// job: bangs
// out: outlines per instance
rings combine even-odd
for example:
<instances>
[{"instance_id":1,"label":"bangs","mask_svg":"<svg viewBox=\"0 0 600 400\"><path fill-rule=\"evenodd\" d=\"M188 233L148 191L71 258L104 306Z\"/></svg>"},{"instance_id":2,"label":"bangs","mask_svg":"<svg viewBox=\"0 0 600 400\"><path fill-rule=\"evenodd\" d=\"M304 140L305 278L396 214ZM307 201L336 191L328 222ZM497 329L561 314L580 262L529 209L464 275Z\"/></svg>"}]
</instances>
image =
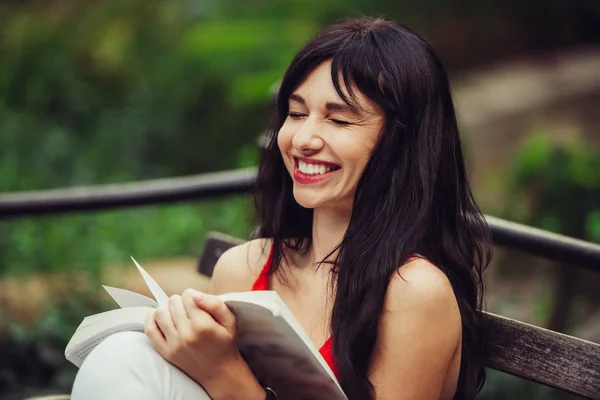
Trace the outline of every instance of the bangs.
<instances>
[{"instance_id":1,"label":"bangs","mask_svg":"<svg viewBox=\"0 0 600 400\"><path fill-rule=\"evenodd\" d=\"M378 105L384 110L388 109L384 94L386 78L386 69L383 62L385 58L382 53L385 41L376 30L364 29L342 32L334 31L325 31L300 51L290 65L279 87L277 99L277 105L281 114L286 114L289 97L293 92L318 66L327 61L331 61L331 79L337 93L344 102L355 109L362 109L357 95L361 94ZM281 125L284 121L279 119Z\"/></svg>"},{"instance_id":2,"label":"bangs","mask_svg":"<svg viewBox=\"0 0 600 400\"><path fill-rule=\"evenodd\" d=\"M372 37L373 33L357 35L349 40L332 55L331 62L331 78L336 91L342 100L355 109L361 108L357 97L359 93L385 109L383 87L383 67L379 47Z\"/></svg>"}]
</instances>

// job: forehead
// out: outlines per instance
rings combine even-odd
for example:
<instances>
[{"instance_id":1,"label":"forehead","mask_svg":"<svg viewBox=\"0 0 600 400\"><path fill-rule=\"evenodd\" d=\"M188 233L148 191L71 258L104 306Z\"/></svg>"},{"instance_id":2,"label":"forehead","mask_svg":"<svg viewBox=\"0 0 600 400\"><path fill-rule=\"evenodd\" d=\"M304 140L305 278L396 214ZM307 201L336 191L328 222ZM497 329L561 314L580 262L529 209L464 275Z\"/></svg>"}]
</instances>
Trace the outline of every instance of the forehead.
<instances>
[{"instance_id":1,"label":"forehead","mask_svg":"<svg viewBox=\"0 0 600 400\"><path fill-rule=\"evenodd\" d=\"M331 61L326 61L316 67L296 89L293 93L299 95L306 100L307 105L317 107L322 106L328 103L337 103L346 104L336 90L331 77ZM367 112L369 114L379 114L379 107L371 100L362 94L358 89L353 88L351 97L345 86L341 75L339 80L342 92L348 98L356 102L353 106L357 106L359 110Z\"/></svg>"}]
</instances>

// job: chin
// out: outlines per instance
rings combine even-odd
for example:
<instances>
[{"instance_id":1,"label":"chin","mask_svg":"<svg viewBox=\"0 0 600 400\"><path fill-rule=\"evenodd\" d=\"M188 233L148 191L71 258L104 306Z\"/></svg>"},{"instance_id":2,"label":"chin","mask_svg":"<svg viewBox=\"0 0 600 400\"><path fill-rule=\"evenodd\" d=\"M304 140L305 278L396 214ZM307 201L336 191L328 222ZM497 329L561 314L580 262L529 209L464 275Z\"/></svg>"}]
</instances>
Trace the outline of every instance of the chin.
<instances>
[{"instance_id":1,"label":"chin","mask_svg":"<svg viewBox=\"0 0 600 400\"><path fill-rule=\"evenodd\" d=\"M323 205L323 200L319 197L312 195L308 193L303 193L303 191L298 191L294 190L293 194L295 200L301 207L309 209L313 209Z\"/></svg>"}]
</instances>

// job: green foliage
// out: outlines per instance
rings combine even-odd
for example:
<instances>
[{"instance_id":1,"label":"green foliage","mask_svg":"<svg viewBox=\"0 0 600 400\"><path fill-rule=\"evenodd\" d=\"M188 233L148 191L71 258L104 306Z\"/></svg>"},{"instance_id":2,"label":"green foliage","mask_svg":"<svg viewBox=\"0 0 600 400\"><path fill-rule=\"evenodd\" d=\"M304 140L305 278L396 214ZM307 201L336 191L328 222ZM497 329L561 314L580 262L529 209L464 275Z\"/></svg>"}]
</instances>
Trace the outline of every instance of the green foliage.
<instances>
[{"instance_id":1,"label":"green foliage","mask_svg":"<svg viewBox=\"0 0 600 400\"><path fill-rule=\"evenodd\" d=\"M43 316L34 326L25 327L13 321L4 319L0 320L0 331L9 336L0 340L0 393L3 399L22 399L23 397L40 393L40 389L45 387L51 390L68 392L72 386L76 368L64 359L64 349L72 334L84 316L107 309L107 305L90 299L96 298L83 291L73 289L72 293L60 301L49 301L44 311Z\"/></svg>"},{"instance_id":2,"label":"green foliage","mask_svg":"<svg viewBox=\"0 0 600 400\"><path fill-rule=\"evenodd\" d=\"M39 271L96 270L102 266L127 260L130 255L146 258L156 258L181 255L199 255L205 234L210 230L219 230L241 237L247 237L250 230L250 197L203 202L196 205L183 205L161 206L138 209L130 209L94 214L75 214L62 216L4 221L0 226L3 247L2 255L5 274L29 274Z\"/></svg>"},{"instance_id":3,"label":"green foliage","mask_svg":"<svg viewBox=\"0 0 600 400\"><path fill-rule=\"evenodd\" d=\"M16 8L0 21L3 27L0 44L5 55L0 70L0 174L0 191L21 190L88 183L116 182L153 177L186 174L228 168L236 164L236 147L251 143L265 125L271 87L281 74L293 51L316 27L300 20L293 31L284 27L290 22L239 16L227 19L213 19L201 12L192 20L180 2L127 2L109 1L92 4L72 3L44 18L45 9Z\"/></svg>"},{"instance_id":4,"label":"green foliage","mask_svg":"<svg viewBox=\"0 0 600 400\"><path fill-rule=\"evenodd\" d=\"M554 389L531 382L494 370L487 370L486 383L481 393L477 398L479 400L495 400L516 399L539 400L573 400L580 399L580 397L562 392Z\"/></svg>"},{"instance_id":5,"label":"green foliage","mask_svg":"<svg viewBox=\"0 0 600 400\"><path fill-rule=\"evenodd\" d=\"M600 209L595 209L589 213L586 222L586 230L591 240L600 243Z\"/></svg>"},{"instance_id":6,"label":"green foliage","mask_svg":"<svg viewBox=\"0 0 600 400\"><path fill-rule=\"evenodd\" d=\"M508 199L504 215L507 219L514 220L546 230L600 243L600 155L579 136L573 135L559 141L553 140L542 131L533 131L523 142L514 154L509 175ZM510 398L537 399L571 399L577 397L569 395L504 374L492 371L480 398L487 400ZM556 298L544 296L536 301L531 317L536 320L547 320L556 302ZM574 320L577 312L572 308L569 317Z\"/></svg>"},{"instance_id":7,"label":"green foliage","mask_svg":"<svg viewBox=\"0 0 600 400\"><path fill-rule=\"evenodd\" d=\"M180 0L167 2L116 1L70 2L59 6L36 3L4 8L0 15L0 48L4 57L0 69L0 192L139 180L255 165L257 160L256 137L264 130L273 87L297 47L314 32L318 20L300 19L291 11L274 19L274 9L261 16L260 10L241 12L231 2L192 2ZM227 202L105 213L4 221L0 226L0 274L69 268L94 268L105 263L124 259L129 254L152 257L197 253L206 229L211 226L246 236L248 214L247 201L232 200Z\"/></svg>"},{"instance_id":8,"label":"green foliage","mask_svg":"<svg viewBox=\"0 0 600 400\"><path fill-rule=\"evenodd\" d=\"M515 196L511 204L511 216L519 218L523 222L547 230L587 240L600 242L598 208L600 196L600 156L577 136L572 136L560 143L552 143L549 137L540 132L533 132L525 141L514 157L512 168L512 178L510 190Z\"/></svg>"}]
</instances>

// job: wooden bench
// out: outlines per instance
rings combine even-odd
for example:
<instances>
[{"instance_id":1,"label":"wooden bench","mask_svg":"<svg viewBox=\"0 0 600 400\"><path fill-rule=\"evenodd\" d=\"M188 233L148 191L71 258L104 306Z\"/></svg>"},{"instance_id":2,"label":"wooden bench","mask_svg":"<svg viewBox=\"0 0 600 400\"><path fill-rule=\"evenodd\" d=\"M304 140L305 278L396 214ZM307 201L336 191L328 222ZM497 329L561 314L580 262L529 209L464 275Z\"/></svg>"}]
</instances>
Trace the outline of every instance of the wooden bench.
<instances>
[{"instance_id":1,"label":"wooden bench","mask_svg":"<svg viewBox=\"0 0 600 400\"><path fill-rule=\"evenodd\" d=\"M590 399L600 399L600 344L594 343L500 316L490 313L485 313L487 330L489 337L488 352L485 361L487 367ZM224 251L244 241L221 233L212 232L208 236L198 266L198 272L208 277L212 276L215 264Z\"/></svg>"}]
</instances>

